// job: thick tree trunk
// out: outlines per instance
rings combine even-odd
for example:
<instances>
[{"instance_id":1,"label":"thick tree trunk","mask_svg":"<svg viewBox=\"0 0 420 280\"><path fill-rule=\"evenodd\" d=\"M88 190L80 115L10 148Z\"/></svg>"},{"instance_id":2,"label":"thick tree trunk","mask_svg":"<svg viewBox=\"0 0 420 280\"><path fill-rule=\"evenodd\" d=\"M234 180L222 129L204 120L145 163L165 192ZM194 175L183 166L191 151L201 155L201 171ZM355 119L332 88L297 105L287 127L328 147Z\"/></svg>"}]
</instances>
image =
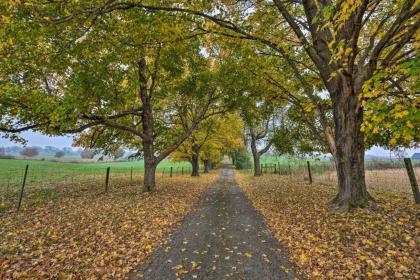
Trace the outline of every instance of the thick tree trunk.
<instances>
[{"instance_id":1,"label":"thick tree trunk","mask_svg":"<svg viewBox=\"0 0 420 280\"><path fill-rule=\"evenodd\" d=\"M142 126L145 137L142 137L144 157L144 164L145 168L144 173L144 190L148 192L152 192L156 190L155 177L156 167L158 163L155 157L154 150L154 125L153 106L151 96L148 92L148 80L146 74L146 59L143 55L138 63L140 88L139 93L142 104L142 110L141 114Z\"/></svg>"},{"instance_id":2,"label":"thick tree trunk","mask_svg":"<svg viewBox=\"0 0 420 280\"><path fill-rule=\"evenodd\" d=\"M260 162L260 157L258 153L255 156L253 153L254 165L254 176L261 176L262 174L262 172Z\"/></svg>"},{"instance_id":3,"label":"thick tree trunk","mask_svg":"<svg viewBox=\"0 0 420 280\"><path fill-rule=\"evenodd\" d=\"M209 173L210 165L209 161L208 160L204 160L204 173Z\"/></svg>"},{"instance_id":4,"label":"thick tree trunk","mask_svg":"<svg viewBox=\"0 0 420 280\"><path fill-rule=\"evenodd\" d=\"M196 155L192 155L191 161L192 167L191 177L192 176L199 176L199 163L198 156Z\"/></svg>"},{"instance_id":5,"label":"thick tree trunk","mask_svg":"<svg viewBox=\"0 0 420 280\"><path fill-rule=\"evenodd\" d=\"M157 163L154 156L154 151L153 142L151 141L143 140L144 162L144 191L151 192L155 191L156 187L155 180L155 176Z\"/></svg>"},{"instance_id":6,"label":"thick tree trunk","mask_svg":"<svg viewBox=\"0 0 420 280\"><path fill-rule=\"evenodd\" d=\"M192 145L192 154L191 159L192 169L191 176L199 176L199 161L200 147L198 144L194 143Z\"/></svg>"},{"instance_id":7,"label":"thick tree trunk","mask_svg":"<svg viewBox=\"0 0 420 280\"><path fill-rule=\"evenodd\" d=\"M344 90L338 93L333 101L334 110L335 130L336 155L335 160L337 172L339 191L337 195L332 201L332 205L335 210L346 210L352 207L367 207L373 200L367 190L365 182L364 157L364 136L360 129L363 119L363 109L360 104L357 94L349 90Z\"/></svg>"},{"instance_id":8,"label":"thick tree trunk","mask_svg":"<svg viewBox=\"0 0 420 280\"><path fill-rule=\"evenodd\" d=\"M260 161L260 155L257 149L256 145L256 141L254 137L251 137L251 149L253 157L254 171L254 176L260 176L262 175Z\"/></svg>"},{"instance_id":9,"label":"thick tree trunk","mask_svg":"<svg viewBox=\"0 0 420 280\"><path fill-rule=\"evenodd\" d=\"M156 171L156 164L149 164L145 162L144 179L144 190L148 192L152 192L155 191L156 187L155 177Z\"/></svg>"}]
</instances>

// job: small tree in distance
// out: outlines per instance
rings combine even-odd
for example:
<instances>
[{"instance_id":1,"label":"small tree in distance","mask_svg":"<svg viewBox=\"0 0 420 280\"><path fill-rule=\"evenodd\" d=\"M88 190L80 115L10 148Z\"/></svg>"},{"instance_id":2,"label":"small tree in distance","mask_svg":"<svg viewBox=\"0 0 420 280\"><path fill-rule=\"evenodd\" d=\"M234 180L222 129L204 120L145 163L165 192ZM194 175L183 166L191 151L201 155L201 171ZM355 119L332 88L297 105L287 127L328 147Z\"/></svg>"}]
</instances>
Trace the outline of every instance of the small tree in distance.
<instances>
[{"instance_id":1,"label":"small tree in distance","mask_svg":"<svg viewBox=\"0 0 420 280\"><path fill-rule=\"evenodd\" d=\"M94 157L95 153L93 150L89 149L85 149L81 152L80 156L81 154L82 159L92 159Z\"/></svg>"},{"instance_id":2,"label":"small tree in distance","mask_svg":"<svg viewBox=\"0 0 420 280\"><path fill-rule=\"evenodd\" d=\"M122 149L119 149L113 153L114 159L118 159L123 157L125 153L126 152Z\"/></svg>"},{"instance_id":3,"label":"small tree in distance","mask_svg":"<svg viewBox=\"0 0 420 280\"><path fill-rule=\"evenodd\" d=\"M65 154L65 152L63 151L58 151L55 153L55 157L58 158L60 158L64 156Z\"/></svg>"},{"instance_id":4,"label":"small tree in distance","mask_svg":"<svg viewBox=\"0 0 420 280\"><path fill-rule=\"evenodd\" d=\"M39 153L39 152L38 148L34 147L26 147L19 153L23 156L30 157L34 157L38 155Z\"/></svg>"}]
</instances>

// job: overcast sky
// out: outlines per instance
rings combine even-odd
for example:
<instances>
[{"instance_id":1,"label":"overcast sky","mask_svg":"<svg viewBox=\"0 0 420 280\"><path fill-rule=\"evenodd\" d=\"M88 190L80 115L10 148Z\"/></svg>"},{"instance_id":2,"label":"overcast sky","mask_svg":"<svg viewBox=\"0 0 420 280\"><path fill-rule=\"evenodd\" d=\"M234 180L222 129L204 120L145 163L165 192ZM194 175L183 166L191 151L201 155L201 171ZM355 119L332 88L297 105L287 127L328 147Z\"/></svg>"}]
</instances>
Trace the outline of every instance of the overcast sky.
<instances>
[{"instance_id":1,"label":"overcast sky","mask_svg":"<svg viewBox=\"0 0 420 280\"><path fill-rule=\"evenodd\" d=\"M51 137L43 135L40 133L29 131L20 134L24 139L28 140L27 146L42 146L40 147L48 146L54 146L60 148L66 147L70 147L72 144L72 137L70 136ZM16 145L20 145L3 138L0 138L0 147L11 146ZM1 134L0 132L0 136L2 136Z\"/></svg>"},{"instance_id":2,"label":"overcast sky","mask_svg":"<svg viewBox=\"0 0 420 280\"><path fill-rule=\"evenodd\" d=\"M40 147L49 146L54 146L60 148L67 147L71 147L72 143L72 136L50 137L46 136L36 132L28 131L20 134L28 141L28 146L42 146ZM367 154L385 156L389 156L389 151L383 149L379 147L375 147L367 151ZM4 147L9 146L18 145L18 144L11 142L3 138L0 138L0 147ZM415 152L420 152L420 149L406 149L406 153L410 156ZM0 135L1 137L1 132Z\"/></svg>"}]
</instances>

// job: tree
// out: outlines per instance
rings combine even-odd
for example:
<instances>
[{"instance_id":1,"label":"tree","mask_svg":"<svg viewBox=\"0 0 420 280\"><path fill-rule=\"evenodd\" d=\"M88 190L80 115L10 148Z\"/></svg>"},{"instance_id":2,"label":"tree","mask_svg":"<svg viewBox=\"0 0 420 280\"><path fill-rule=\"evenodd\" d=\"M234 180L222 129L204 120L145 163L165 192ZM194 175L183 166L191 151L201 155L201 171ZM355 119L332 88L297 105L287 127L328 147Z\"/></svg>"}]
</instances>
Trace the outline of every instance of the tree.
<instances>
[{"instance_id":1,"label":"tree","mask_svg":"<svg viewBox=\"0 0 420 280\"><path fill-rule=\"evenodd\" d=\"M21 150L20 154L23 156L28 157L34 157L38 155L39 153L39 149L36 147L25 147L25 148Z\"/></svg>"},{"instance_id":2,"label":"tree","mask_svg":"<svg viewBox=\"0 0 420 280\"><path fill-rule=\"evenodd\" d=\"M236 114L229 113L231 114L219 115L215 115L201 123L199 127L170 157L174 160L186 160L192 163L192 172L191 176L199 176L199 162L202 161L204 165L204 172L208 172L210 164L220 162L224 154L230 152L231 150L240 148L243 144L242 139L242 134L243 124Z\"/></svg>"},{"instance_id":3,"label":"tree","mask_svg":"<svg viewBox=\"0 0 420 280\"><path fill-rule=\"evenodd\" d=\"M182 143L197 127L200 122L217 112L216 103L221 95L221 89L214 83L210 84L205 74L197 76L204 78L189 87L183 87L184 82L198 73L209 72L209 60L201 54L200 41L187 23L174 20L171 16L143 14L140 18L133 10L123 15L114 14L110 17L100 17L92 21L88 29L78 28L85 23L83 18L75 18L60 24L50 24L46 16L41 17L33 7L19 5L7 15L8 24L1 29L15 44L5 46L6 52L13 51L13 56L8 56L0 62L1 96L1 131L11 134L31 129L51 135L74 133L78 134L75 144L88 149L111 151L123 147L142 149L145 163L144 178L144 188L148 191L154 191L156 166ZM175 129L181 120L173 102L181 99L186 104L199 104L187 127L182 130ZM19 26L27 30L19 35L7 33ZM26 63L22 63L28 52L36 55ZM54 5L45 5L45 12L55 12ZM27 17L34 17L30 25L25 22ZM184 33L193 33L187 38L179 37ZM72 41L71 47L62 47Z\"/></svg>"},{"instance_id":4,"label":"tree","mask_svg":"<svg viewBox=\"0 0 420 280\"><path fill-rule=\"evenodd\" d=\"M247 138L250 144L254 167L254 176L261 176L262 172L260 162L260 157L264 154L269 151L273 144L272 140L277 127L276 121L278 120L275 108L263 101L258 102L251 99L243 108L241 112L241 115L245 125Z\"/></svg>"},{"instance_id":5,"label":"tree","mask_svg":"<svg viewBox=\"0 0 420 280\"><path fill-rule=\"evenodd\" d=\"M236 169L244 169L251 168L251 160L249 156L248 152L246 148L242 148L234 152L234 160L233 164L234 164Z\"/></svg>"},{"instance_id":6,"label":"tree","mask_svg":"<svg viewBox=\"0 0 420 280\"><path fill-rule=\"evenodd\" d=\"M113 153L114 159L118 159L123 157L125 153L125 150L121 149L119 149Z\"/></svg>"},{"instance_id":7,"label":"tree","mask_svg":"<svg viewBox=\"0 0 420 280\"><path fill-rule=\"evenodd\" d=\"M204 167L204 173L207 173L211 166L220 162L224 155L232 154L233 152L244 148L243 133L244 125L240 117L235 113L231 113L219 117L221 118L217 133L213 133L213 134L203 146L200 154L200 158L203 163Z\"/></svg>"},{"instance_id":8,"label":"tree","mask_svg":"<svg viewBox=\"0 0 420 280\"><path fill-rule=\"evenodd\" d=\"M43 150L45 152L43 153L50 154L54 154L58 151L60 150L56 147L52 146L45 146Z\"/></svg>"},{"instance_id":9,"label":"tree","mask_svg":"<svg viewBox=\"0 0 420 280\"><path fill-rule=\"evenodd\" d=\"M80 155L82 159L93 159L94 155L95 157L96 152L94 150L90 149L84 149L81 153Z\"/></svg>"},{"instance_id":10,"label":"tree","mask_svg":"<svg viewBox=\"0 0 420 280\"><path fill-rule=\"evenodd\" d=\"M413 89L415 80L411 74L407 75L407 69L416 69L411 65L417 60L415 39L420 23L418 17L420 4L413 0L389 1L366 0L354 1L324 1L304 0L299 2L274 0L275 1L238 1L234 3L195 1L185 2L181 5L176 2L164 3L147 3L136 1L99 1L94 5L78 2L67 2L58 9L55 3L39 4L33 3L46 19L55 22L66 22L82 18L89 22L103 19L104 15L142 15L149 13L160 15L165 12L172 13L175 19L185 19L194 25L177 33L186 36L190 35L190 30L195 30L238 42L246 42L255 49L255 54L263 53L277 58L282 61L281 66L276 70L280 73L285 72L301 87L301 92L282 87L282 83L277 83L280 95L300 102L300 95L305 95L318 115L322 129L320 140L324 141L335 160L339 185L339 192L332 202L333 208L338 209L370 205L373 201L366 188L364 176L365 127L369 133L369 118L374 116L364 113L364 109L369 107L368 103L375 103L366 93L373 93L380 83L387 89L374 99L386 105L389 96L400 95L403 100L416 100ZM8 33L4 32L6 45L4 53L10 56L15 45ZM402 113L411 110L395 110L394 118L398 120ZM14 21L5 13L6 20L17 24L28 24L24 21ZM333 125L329 123L329 112L324 105L331 106ZM13 1L3 5L5 12L12 9L6 5L19 5ZM399 129L385 129L397 136L401 133ZM410 144L414 142L413 132L402 134L407 138L412 137ZM391 137L389 141L392 145L403 137ZM391 106L381 106L385 110L390 110ZM414 126L410 120L406 127ZM31 26L38 23L31 20ZM383 125L391 123L387 120ZM5 121L9 126L11 121ZM66 14L59 13L64 10Z\"/></svg>"},{"instance_id":11,"label":"tree","mask_svg":"<svg viewBox=\"0 0 420 280\"><path fill-rule=\"evenodd\" d=\"M60 158L64 156L65 154L65 152L63 151L58 151L55 153L55 157L58 158Z\"/></svg>"},{"instance_id":12,"label":"tree","mask_svg":"<svg viewBox=\"0 0 420 280\"><path fill-rule=\"evenodd\" d=\"M300 106L294 105L288 105L282 112L281 117L281 121L272 138L273 147L277 154L293 156L297 155L301 156L308 155L315 153L321 153L323 154L328 153L328 147L324 141L320 141L319 135L313 133L313 129L320 129L316 126L317 120L314 111L306 111L303 115ZM306 124L308 119L314 124L310 126Z\"/></svg>"},{"instance_id":13,"label":"tree","mask_svg":"<svg viewBox=\"0 0 420 280\"><path fill-rule=\"evenodd\" d=\"M306 0L299 2L287 2L275 0L271 2L260 1L256 3L243 1L230 5L217 2L217 6L196 4L179 6L175 5L149 5L139 2L111 3L100 10L106 12L124 9L140 9L152 12L157 11L165 11L190 14L206 20L197 22L201 29L236 40L248 40L259 43L270 49L285 62L320 115L328 146L335 159L339 186L339 192L332 202L332 206L337 210L370 205L374 201L366 188L364 177L364 163L365 137L362 127L364 119L363 86L373 80L381 81L404 96L400 83L407 81L411 88L412 80L400 71L394 71L415 60L416 46L414 40L420 24L417 16L420 10L420 4L413 0L403 0L398 2L369 0L353 1L335 1L317 2L313 0ZM334 126L329 127L324 110L311 83L306 78L301 69L315 73L329 95L333 112ZM391 75L386 69L391 69L396 75ZM249 5L254 6L250 11Z\"/></svg>"},{"instance_id":14,"label":"tree","mask_svg":"<svg viewBox=\"0 0 420 280\"><path fill-rule=\"evenodd\" d=\"M418 93L420 89L420 85L418 81L419 73L420 61L418 57L412 61L406 63L401 67L396 69L388 68L382 70L389 74L378 74L364 85L363 99L365 119L361 129L365 135L366 143L367 148L377 144L392 150L396 150L418 146L420 139L420 116L417 111L420 105L420 100ZM394 76L397 80L399 75L407 77L404 81L400 80L398 87L392 87L382 81L383 76Z\"/></svg>"}]
</instances>

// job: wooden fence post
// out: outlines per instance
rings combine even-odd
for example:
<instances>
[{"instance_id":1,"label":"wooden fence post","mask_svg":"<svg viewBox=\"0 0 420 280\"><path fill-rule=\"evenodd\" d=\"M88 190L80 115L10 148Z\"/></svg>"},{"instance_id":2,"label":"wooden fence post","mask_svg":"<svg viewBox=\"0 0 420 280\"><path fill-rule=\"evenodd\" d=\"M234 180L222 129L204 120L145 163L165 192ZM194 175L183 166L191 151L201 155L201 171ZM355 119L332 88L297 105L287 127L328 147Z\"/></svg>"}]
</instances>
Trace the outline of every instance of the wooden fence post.
<instances>
[{"instance_id":1,"label":"wooden fence post","mask_svg":"<svg viewBox=\"0 0 420 280\"><path fill-rule=\"evenodd\" d=\"M310 163L311 162L307 161L308 174L309 178L309 183L312 184L312 176L311 172Z\"/></svg>"},{"instance_id":2,"label":"wooden fence post","mask_svg":"<svg viewBox=\"0 0 420 280\"><path fill-rule=\"evenodd\" d=\"M162 175L163 178L165 172L165 168L163 168Z\"/></svg>"},{"instance_id":3,"label":"wooden fence post","mask_svg":"<svg viewBox=\"0 0 420 280\"><path fill-rule=\"evenodd\" d=\"M181 175L184 175L184 168L182 166L181 171Z\"/></svg>"},{"instance_id":4,"label":"wooden fence post","mask_svg":"<svg viewBox=\"0 0 420 280\"><path fill-rule=\"evenodd\" d=\"M173 168L171 165L170 170L170 177L172 177L173 173Z\"/></svg>"},{"instance_id":5,"label":"wooden fence post","mask_svg":"<svg viewBox=\"0 0 420 280\"><path fill-rule=\"evenodd\" d=\"M275 162L274 167L274 174L277 174L277 165Z\"/></svg>"},{"instance_id":6,"label":"wooden fence post","mask_svg":"<svg viewBox=\"0 0 420 280\"><path fill-rule=\"evenodd\" d=\"M288 163L289 175L292 175L291 169L290 162Z\"/></svg>"},{"instance_id":7,"label":"wooden fence post","mask_svg":"<svg viewBox=\"0 0 420 280\"><path fill-rule=\"evenodd\" d=\"M110 167L107 167L106 171L105 186L105 192L108 192L109 184L109 183Z\"/></svg>"},{"instance_id":8,"label":"wooden fence post","mask_svg":"<svg viewBox=\"0 0 420 280\"><path fill-rule=\"evenodd\" d=\"M410 182L414 198L416 204L420 204L420 195L418 186L412 163L410 158L404 158L404 162L407 172Z\"/></svg>"},{"instance_id":9,"label":"wooden fence post","mask_svg":"<svg viewBox=\"0 0 420 280\"><path fill-rule=\"evenodd\" d=\"M20 209L23 197L25 184L26 184L26 181L29 165L28 163L25 167L25 169L22 185L19 198L17 209L18 212Z\"/></svg>"},{"instance_id":10,"label":"wooden fence post","mask_svg":"<svg viewBox=\"0 0 420 280\"><path fill-rule=\"evenodd\" d=\"M132 184L133 180L133 167L131 167L130 174L130 184Z\"/></svg>"}]
</instances>

